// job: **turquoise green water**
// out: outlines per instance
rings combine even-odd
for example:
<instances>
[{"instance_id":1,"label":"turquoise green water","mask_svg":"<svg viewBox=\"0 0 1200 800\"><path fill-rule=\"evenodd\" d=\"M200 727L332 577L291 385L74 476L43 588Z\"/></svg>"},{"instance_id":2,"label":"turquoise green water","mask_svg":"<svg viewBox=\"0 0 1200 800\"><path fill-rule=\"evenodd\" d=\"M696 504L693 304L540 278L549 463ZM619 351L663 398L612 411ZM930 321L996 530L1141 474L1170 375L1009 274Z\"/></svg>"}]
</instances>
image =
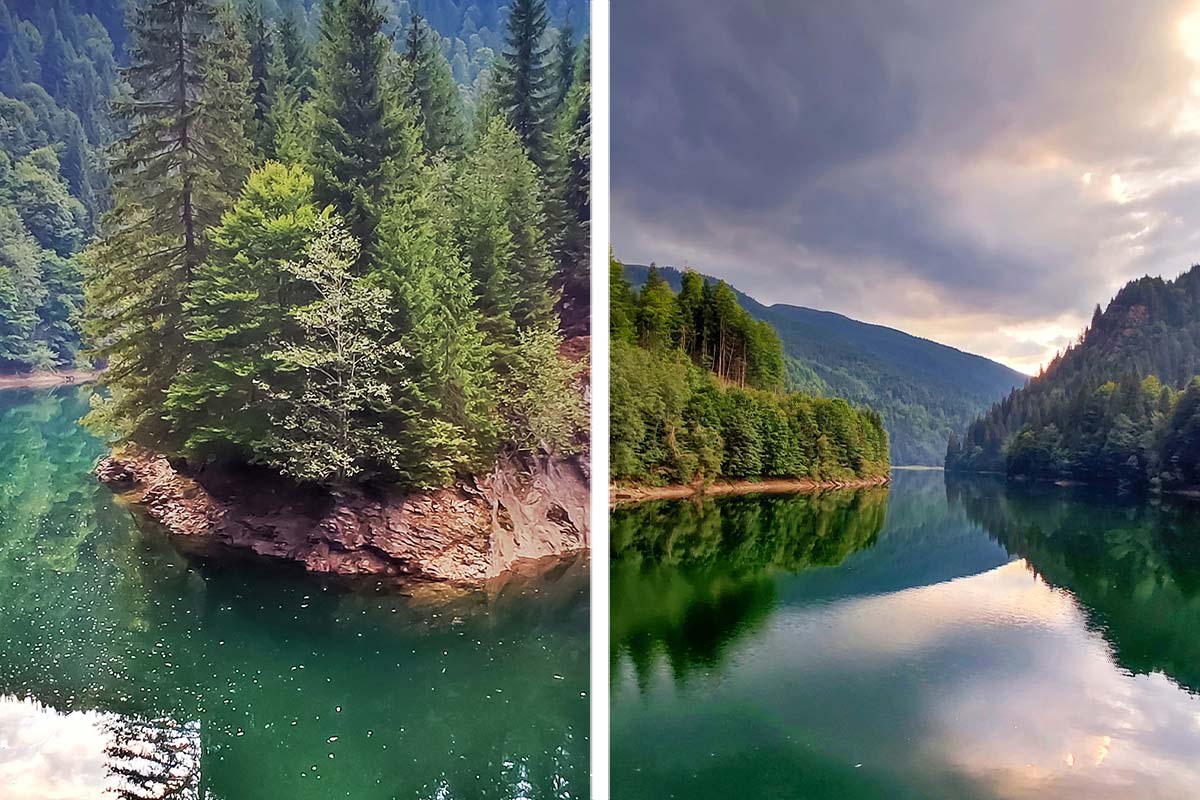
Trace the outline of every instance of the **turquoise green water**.
<instances>
[{"instance_id":1,"label":"turquoise green water","mask_svg":"<svg viewBox=\"0 0 1200 800\"><path fill-rule=\"evenodd\" d=\"M657 503L614 513L612 548L612 771L614 798L881 798L1105 800L1200 797L1200 507L1194 504L1137 502L1053 487L1016 489L990 480L946 480L943 474L898 472L890 491L841 492L812 497L733 498L705 504Z\"/></svg>"},{"instance_id":2,"label":"turquoise green water","mask_svg":"<svg viewBox=\"0 0 1200 800\"><path fill-rule=\"evenodd\" d=\"M491 597L439 602L410 598L377 586L347 587L256 562L186 558L157 531L141 531L89 473L102 448L75 423L86 407L85 393L74 391L0 393L0 782L5 800L99 798L105 786L124 790L116 796L164 796L226 800L270 798L578 798L587 796L587 610L584 568L574 564ZM143 781L151 795L132 790Z\"/></svg>"}]
</instances>

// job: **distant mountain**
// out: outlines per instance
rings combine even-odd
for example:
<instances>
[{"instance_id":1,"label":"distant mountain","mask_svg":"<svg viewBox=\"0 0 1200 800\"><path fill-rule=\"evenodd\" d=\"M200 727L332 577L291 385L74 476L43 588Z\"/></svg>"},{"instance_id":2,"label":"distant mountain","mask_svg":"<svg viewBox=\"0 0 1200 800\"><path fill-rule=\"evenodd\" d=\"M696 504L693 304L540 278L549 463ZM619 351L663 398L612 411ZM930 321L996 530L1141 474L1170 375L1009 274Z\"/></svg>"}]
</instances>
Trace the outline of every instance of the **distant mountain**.
<instances>
[{"instance_id":1,"label":"distant mountain","mask_svg":"<svg viewBox=\"0 0 1200 800\"><path fill-rule=\"evenodd\" d=\"M962 431L968 422L1027 380L1027 376L988 359L886 327L860 322L836 313L783 304L766 306L732 287L746 311L775 327L784 345L787 360L789 388L831 397L842 397L856 404L869 406L881 413L890 438L892 464L942 465L949 434ZM627 279L636 287L644 283L649 267L638 265L626 266ZM675 268L659 267L660 274L677 291L683 274Z\"/></svg>"},{"instance_id":2,"label":"distant mountain","mask_svg":"<svg viewBox=\"0 0 1200 800\"><path fill-rule=\"evenodd\" d=\"M1125 284L1103 311L1098 304L1091 323L1079 340L1022 389L1003 399L950 442L945 465L951 470L1004 472L1013 477L1099 482L1135 488L1194 488L1200 485L1200 359L1200 265L1171 280L1147 276Z\"/></svg>"}]
</instances>

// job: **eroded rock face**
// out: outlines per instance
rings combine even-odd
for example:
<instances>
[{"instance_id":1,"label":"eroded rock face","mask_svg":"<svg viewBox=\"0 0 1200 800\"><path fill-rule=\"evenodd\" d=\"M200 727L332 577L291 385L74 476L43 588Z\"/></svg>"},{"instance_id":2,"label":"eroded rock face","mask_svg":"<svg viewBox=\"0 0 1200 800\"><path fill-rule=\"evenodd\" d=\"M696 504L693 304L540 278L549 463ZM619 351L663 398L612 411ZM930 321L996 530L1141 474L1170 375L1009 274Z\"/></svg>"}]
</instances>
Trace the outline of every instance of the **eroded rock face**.
<instances>
[{"instance_id":1,"label":"eroded rock face","mask_svg":"<svg viewBox=\"0 0 1200 800\"><path fill-rule=\"evenodd\" d=\"M249 550L262 556L298 562L311 571L353 575L382 575L477 585L538 559L569 555L587 549L589 537L587 467L584 459L547 459L501 463L493 473L428 493L390 493L375 495L357 490L334 494L315 489L299 488L262 470L190 472L188 465L174 465L164 456L142 451L126 451L102 460L95 470L98 478L173 534L195 540Z\"/></svg>"}]
</instances>

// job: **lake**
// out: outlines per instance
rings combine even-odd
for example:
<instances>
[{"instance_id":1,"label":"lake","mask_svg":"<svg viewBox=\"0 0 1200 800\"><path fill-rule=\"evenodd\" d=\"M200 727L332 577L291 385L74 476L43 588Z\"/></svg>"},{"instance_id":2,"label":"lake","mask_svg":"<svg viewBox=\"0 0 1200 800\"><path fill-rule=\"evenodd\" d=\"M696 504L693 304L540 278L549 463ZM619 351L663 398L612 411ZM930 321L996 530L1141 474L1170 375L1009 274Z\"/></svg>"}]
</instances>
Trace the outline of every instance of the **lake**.
<instances>
[{"instance_id":1,"label":"lake","mask_svg":"<svg viewBox=\"0 0 1200 800\"><path fill-rule=\"evenodd\" d=\"M1200 797L1200 505L1150 501L1053 486L1009 487L999 480L897 470L890 489L656 503L618 509L612 519L612 782L614 798L883 798L1103 800Z\"/></svg>"},{"instance_id":2,"label":"lake","mask_svg":"<svg viewBox=\"0 0 1200 800\"><path fill-rule=\"evenodd\" d=\"M273 798L504 798L582 798L588 796L588 619L586 565L581 561L488 592L449 596L368 582L351 585L248 559L182 554L161 531L140 524L89 473L104 447L78 425L90 392L78 389L0 392L0 780L5 800L160 797L230 800Z\"/></svg>"}]
</instances>

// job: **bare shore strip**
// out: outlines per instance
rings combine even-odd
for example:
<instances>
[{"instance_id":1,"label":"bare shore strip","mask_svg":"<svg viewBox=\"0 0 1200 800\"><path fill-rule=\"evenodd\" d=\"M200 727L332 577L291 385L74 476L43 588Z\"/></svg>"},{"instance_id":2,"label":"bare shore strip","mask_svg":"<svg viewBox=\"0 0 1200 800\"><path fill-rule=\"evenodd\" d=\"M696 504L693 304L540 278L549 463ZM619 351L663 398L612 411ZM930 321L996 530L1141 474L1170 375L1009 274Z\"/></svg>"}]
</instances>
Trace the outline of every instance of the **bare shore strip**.
<instances>
[{"instance_id":1,"label":"bare shore strip","mask_svg":"<svg viewBox=\"0 0 1200 800\"><path fill-rule=\"evenodd\" d=\"M876 478L841 481L818 481L796 478L779 478L756 481L744 480L718 480L708 484L673 485L649 487L616 485L610 486L610 507L654 500L675 499L725 495L770 494L790 494L842 489L852 489L887 486L890 482L889 475Z\"/></svg>"},{"instance_id":2,"label":"bare shore strip","mask_svg":"<svg viewBox=\"0 0 1200 800\"><path fill-rule=\"evenodd\" d=\"M30 373L12 374L0 374L0 390L31 388L48 388L66 385L83 384L95 381L100 374L94 371L73 369L56 371L39 371Z\"/></svg>"}]
</instances>

